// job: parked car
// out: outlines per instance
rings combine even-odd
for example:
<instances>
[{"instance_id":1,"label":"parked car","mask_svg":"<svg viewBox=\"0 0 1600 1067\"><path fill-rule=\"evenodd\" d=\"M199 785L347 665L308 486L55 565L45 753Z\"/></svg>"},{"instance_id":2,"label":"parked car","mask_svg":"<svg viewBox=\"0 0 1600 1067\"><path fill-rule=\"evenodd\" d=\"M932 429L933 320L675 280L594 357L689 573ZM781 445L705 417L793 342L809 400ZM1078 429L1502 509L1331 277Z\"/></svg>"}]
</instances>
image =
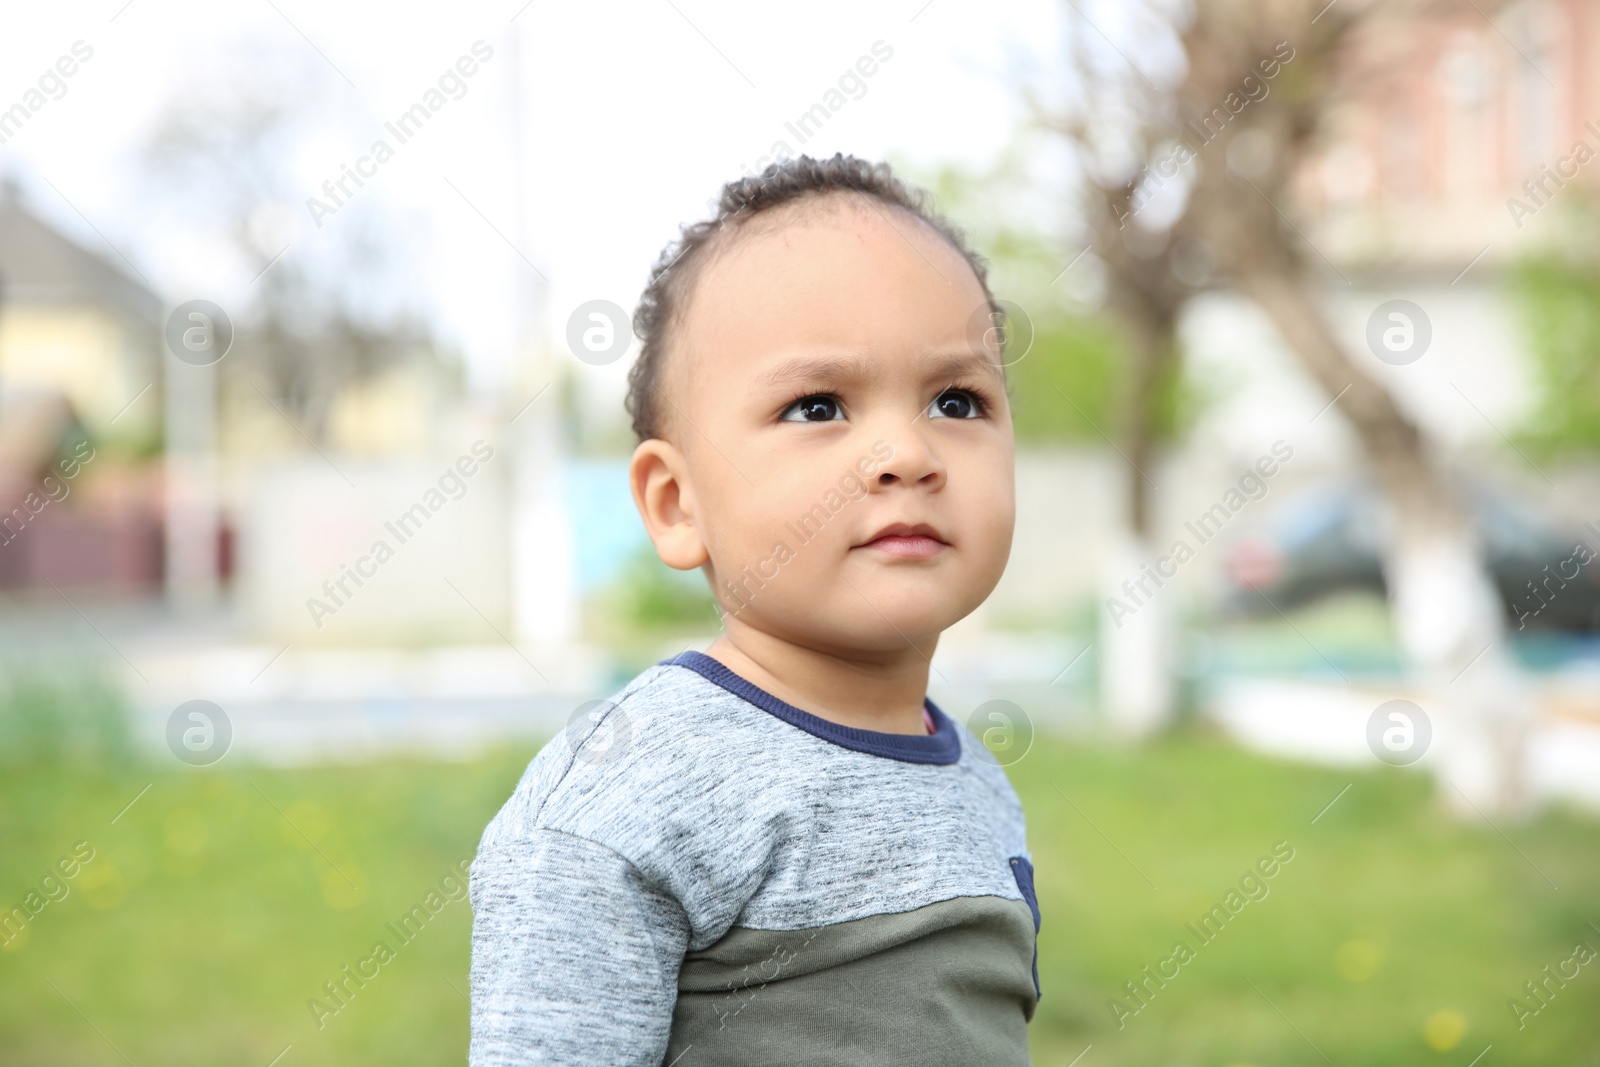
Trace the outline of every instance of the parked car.
<instances>
[{"instance_id":1,"label":"parked car","mask_svg":"<svg viewBox=\"0 0 1600 1067\"><path fill-rule=\"evenodd\" d=\"M1336 482L1305 490L1286 501L1268 520L1264 530L1241 538L1230 545L1225 570L1227 585L1222 607L1227 615L1256 615L1309 603L1334 592L1365 589L1384 594L1386 587L1380 554L1390 523L1387 505L1370 482ZM1495 488L1474 482L1462 488L1483 540L1487 562L1512 630L1600 631L1600 536L1570 528Z\"/></svg>"}]
</instances>

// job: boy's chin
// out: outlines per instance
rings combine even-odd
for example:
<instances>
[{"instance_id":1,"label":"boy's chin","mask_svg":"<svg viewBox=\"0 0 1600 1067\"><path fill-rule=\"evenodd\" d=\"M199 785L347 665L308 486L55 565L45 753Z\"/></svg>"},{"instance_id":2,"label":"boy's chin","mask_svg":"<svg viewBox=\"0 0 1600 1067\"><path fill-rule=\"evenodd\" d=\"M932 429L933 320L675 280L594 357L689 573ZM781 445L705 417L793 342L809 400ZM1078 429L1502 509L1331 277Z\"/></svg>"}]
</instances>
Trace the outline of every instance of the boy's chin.
<instances>
[{"instance_id":1,"label":"boy's chin","mask_svg":"<svg viewBox=\"0 0 1600 1067\"><path fill-rule=\"evenodd\" d=\"M945 629L957 621L958 616L949 611L911 611L883 608L876 610L863 604L850 618L834 620L839 624L816 636L847 655L853 652L883 654L902 653L914 648L931 655L931 646Z\"/></svg>"},{"instance_id":2,"label":"boy's chin","mask_svg":"<svg viewBox=\"0 0 1600 1067\"><path fill-rule=\"evenodd\" d=\"M788 642L840 655L901 653L915 647L931 655L930 644L973 609L949 594L949 590L932 591L924 584L919 587L853 591L847 586L840 596L794 603L779 603L769 599L761 608L744 612L738 617L746 625Z\"/></svg>"},{"instance_id":3,"label":"boy's chin","mask_svg":"<svg viewBox=\"0 0 1600 1067\"><path fill-rule=\"evenodd\" d=\"M932 575L892 575L888 580L855 582L855 588L846 587L834 617L842 626L883 631L889 634L937 634L965 617L976 605L949 584L945 578Z\"/></svg>"}]
</instances>

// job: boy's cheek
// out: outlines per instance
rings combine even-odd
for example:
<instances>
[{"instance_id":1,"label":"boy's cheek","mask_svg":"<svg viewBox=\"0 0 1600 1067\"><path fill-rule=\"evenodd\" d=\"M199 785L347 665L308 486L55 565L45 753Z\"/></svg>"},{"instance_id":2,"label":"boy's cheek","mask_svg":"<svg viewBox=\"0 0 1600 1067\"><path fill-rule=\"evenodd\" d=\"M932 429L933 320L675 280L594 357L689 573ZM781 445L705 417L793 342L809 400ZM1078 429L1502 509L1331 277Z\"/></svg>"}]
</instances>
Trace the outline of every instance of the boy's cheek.
<instances>
[{"instance_id":1,"label":"boy's cheek","mask_svg":"<svg viewBox=\"0 0 1600 1067\"><path fill-rule=\"evenodd\" d=\"M979 510L978 515L1005 528L1007 538L1015 524L1016 508L1016 495L1014 463L1009 449L997 450L995 455L991 457L978 469L963 473L968 482L968 492L961 495L971 503L962 507L965 514L968 506Z\"/></svg>"},{"instance_id":2,"label":"boy's cheek","mask_svg":"<svg viewBox=\"0 0 1600 1067\"><path fill-rule=\"evenodd\" d=\"M991 534L983 547L984 555L981 565L988 587L985 596L997 585L1008 563L1013 544L1015 526L1014 519L1008 516L1006 521L996 524Z\"/></svg>"},{"instance_id":3,"label":"boy's cheek","mask_svg":"<svg viewBox=\"0 0 1600 1067\"><path fill-rule=\"evenodd\" d=\"M998 581L1009 559L1015 533L1016 517L1014 488L1008 479L999 482L985 499L962 509L970 517L967 521L975 525L981 535L973 539L972 548L981 558L974 562L986 577L991 589Z\"/></svg>"}]
</instances>

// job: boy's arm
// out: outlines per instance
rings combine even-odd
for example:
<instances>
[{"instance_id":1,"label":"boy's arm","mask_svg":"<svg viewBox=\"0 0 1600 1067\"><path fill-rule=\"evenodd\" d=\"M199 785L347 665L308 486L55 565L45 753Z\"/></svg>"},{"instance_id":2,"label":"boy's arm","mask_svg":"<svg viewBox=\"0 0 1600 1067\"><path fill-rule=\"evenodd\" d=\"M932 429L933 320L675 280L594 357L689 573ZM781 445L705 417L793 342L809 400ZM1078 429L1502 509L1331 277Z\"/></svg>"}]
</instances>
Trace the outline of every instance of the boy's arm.
<instances>
[{"instance_id":1,"label":"boy's arm","mask_svg":"<svg viewBox=\"0 0 1600 1067\"><path fill-rule=\"evenodd\" d=\"M562 831L541 828L483 845L471 868L470 887L474 918L471 969L470 1067L507 1067L524 1064L661 1066L666 1050L677 993L677 979L689 937L689 923L678 900L649 884L629 860L604 845Z\"/></svg>"}]
</instances>

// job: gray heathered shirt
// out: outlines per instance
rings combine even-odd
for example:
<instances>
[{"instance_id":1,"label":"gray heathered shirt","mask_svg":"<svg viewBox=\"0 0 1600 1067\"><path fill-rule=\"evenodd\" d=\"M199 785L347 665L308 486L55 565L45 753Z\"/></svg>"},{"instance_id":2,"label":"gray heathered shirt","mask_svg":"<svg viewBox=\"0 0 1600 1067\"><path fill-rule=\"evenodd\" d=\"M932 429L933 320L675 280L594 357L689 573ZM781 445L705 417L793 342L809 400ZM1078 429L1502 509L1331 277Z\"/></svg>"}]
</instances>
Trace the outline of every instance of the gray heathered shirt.
<instances>
[{"instance_id":1,"label":"gray heathered shirt","mask_svg":"<svg viewBox=\"0 0 1600 1067\"><path fill-rule=\"evenodd\" d=\"M971 733L928 702L936 733L916 736L852 729L809 714L761 690L702 653L688 652L641 672L589 724L553 739L533 759L511 798L485 830L472 870L471 1065L535 1065L951 1065L997 1067L1029 1064L1026 1027L1036 1008L1038 911L1022 810L1006 775Z\"/></svg>"}]
</instances>

